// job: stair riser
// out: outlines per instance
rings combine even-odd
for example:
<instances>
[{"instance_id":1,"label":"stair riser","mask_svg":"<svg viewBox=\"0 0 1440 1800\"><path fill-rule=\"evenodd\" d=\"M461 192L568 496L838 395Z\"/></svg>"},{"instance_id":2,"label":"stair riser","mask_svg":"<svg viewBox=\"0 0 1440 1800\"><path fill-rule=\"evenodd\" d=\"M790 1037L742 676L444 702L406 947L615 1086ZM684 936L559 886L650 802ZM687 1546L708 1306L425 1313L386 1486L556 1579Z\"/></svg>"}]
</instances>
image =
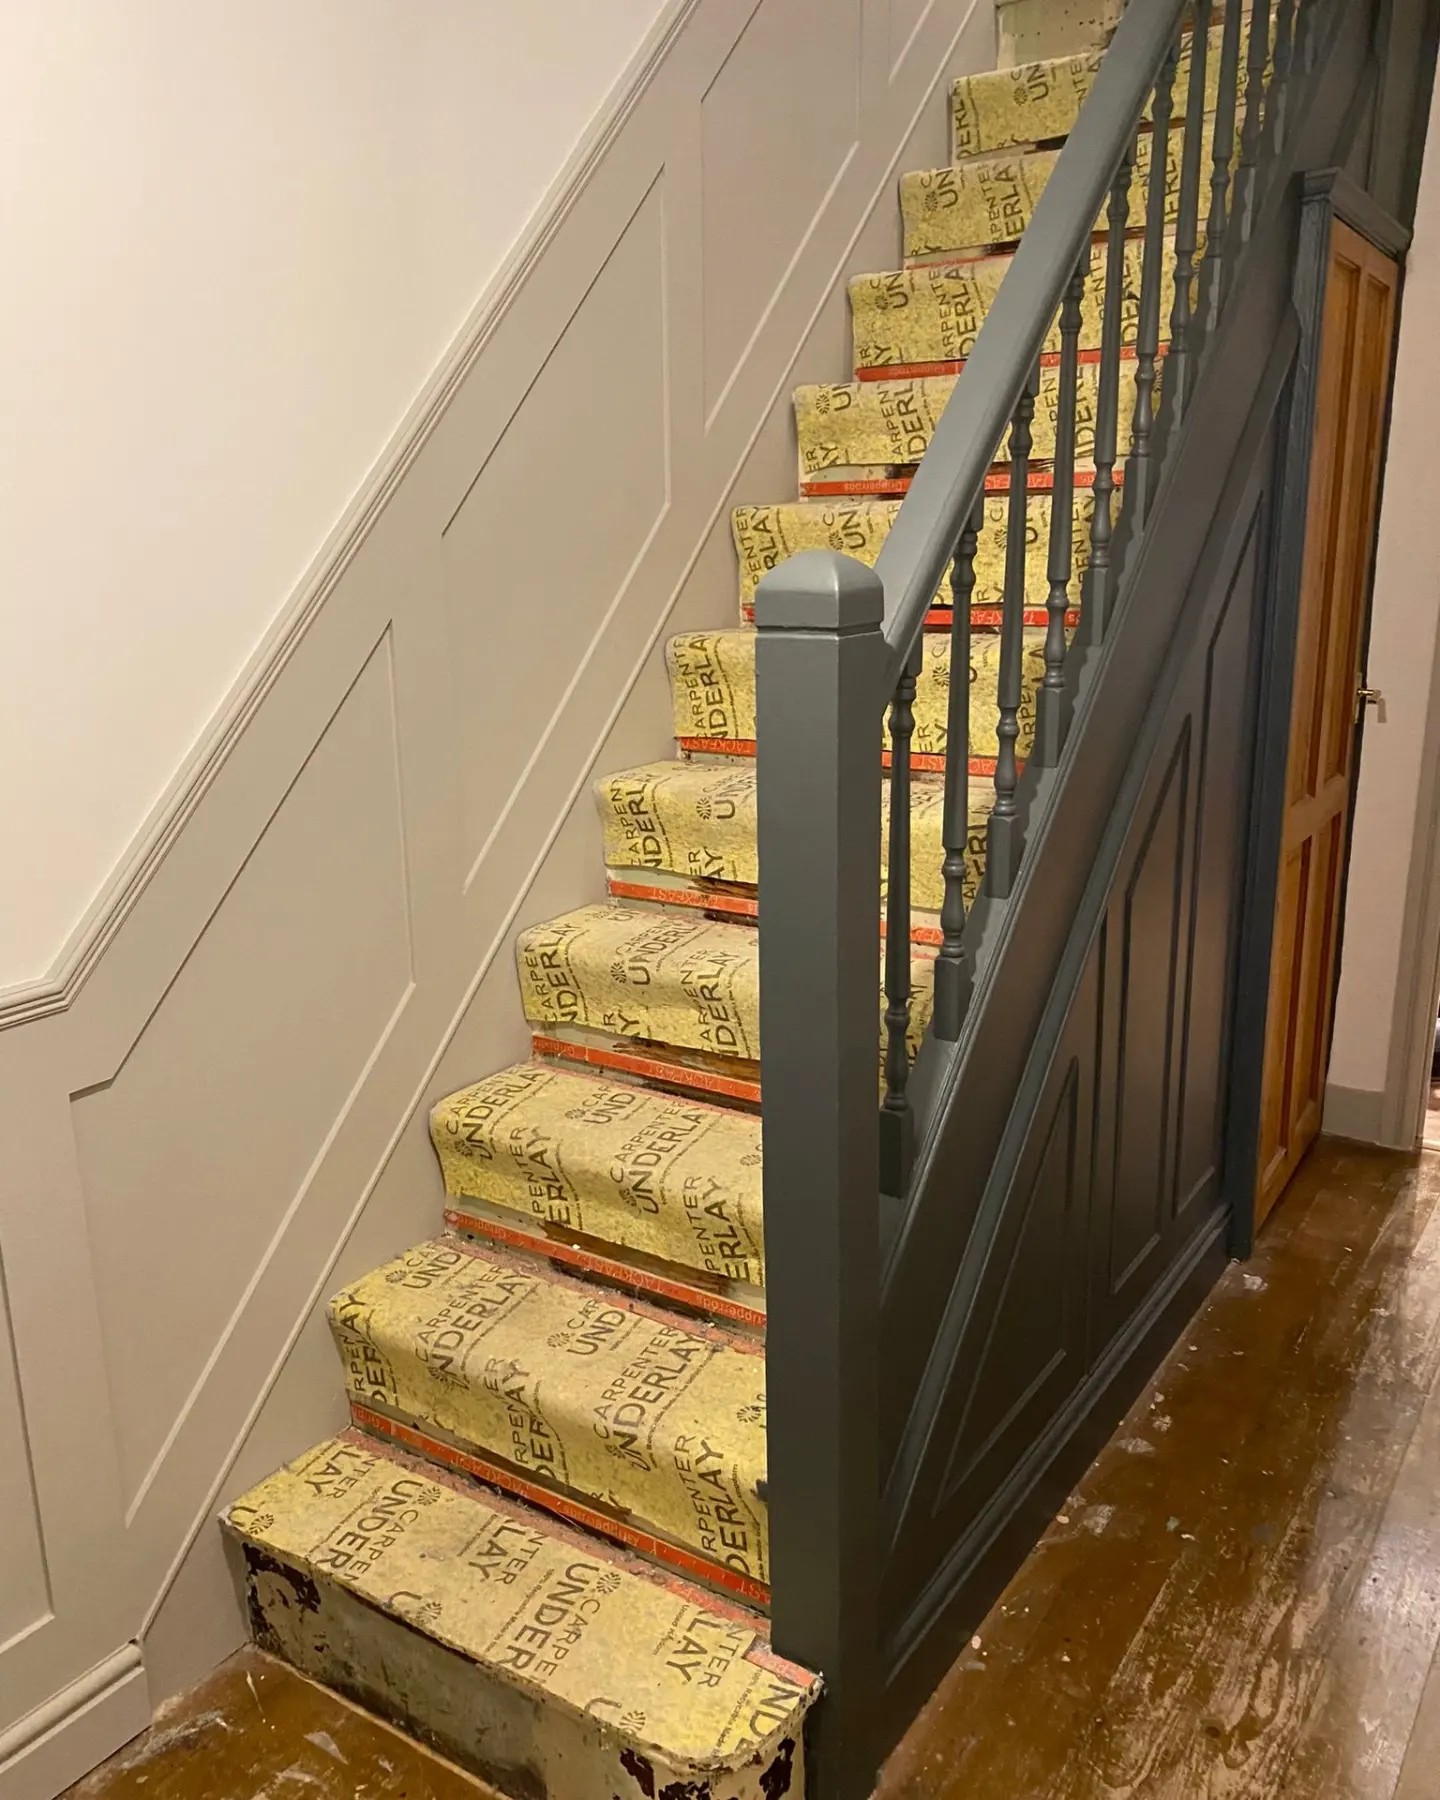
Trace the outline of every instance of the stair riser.
<instances>
[{"instance_id":1,"label":"stair riser","mask_svg":"<svg viewBox=\"0 0 1440 1800\"><path fill-rule=\"evenodd\" d=\"M613 1032L541 1022L532 1033L532 1052L537 1058L586 1072L636 1081L679 1096L732 1104L758 1110L762 1102L758 1061L723 1057L616 1036Z\"/></svg>"},{"instance_id":2,"label":"stair riser","mask_svg":"<svg viewBox=\"0 0 1440 1800\"><path fill-rule=\"evenodd\" d=\"M941 169L905 174L900 181L905 256L908 260L979 254L1020 240L1061 153L1054 149L989 159L980 159ZM1145 224L1149 168L1156 140L1150 133L1138 138L1134 175L1130 185L1127 230L1141 230ZM1165 197L1164 224L1176 224L1184 132L1176 130L1166 134ZM1202 166L1208 178L1214 121L1206 119L1202 137ZM1104 215L1096 221L1097 229L1104 229Z\"/></svg>"},{"instance_id":3,"label":"stair riser","mask_svg":"<svg viewBox=\"0 0 1440 1800\"><path fill-rule=\"evenodd\" d=\"M740 745L753 743L756 731L754 633L697 634L672 640L668 652L677 740ZM924 665L917 685L913 752L924 757L943 756L946 747L950 676L950 640L945 633L926 634ZM995 633L972 638L970 701L970 751L973 759L993 759L998 753L996 704L1000 639ZM1023 760L1033 743L1035 693L1044 672L1043 633L1029 631L1023 642L1022 686L1017 753Z\"/></svg>"},{"instance_id":4,"label":"stair riser","mask_svg":"<svg viewBox=\"0 0 1440 1800\"><path fill-rule=\"evenodd\" d=\"M653 1304L672 1307L690 1317L715 1321L761 1335L767 1322L762 1289L735 1283L697 1284L703 1277L675 1263L647 1268L643 1255L622 1244L616 1248L602 1243L596 1248L548 1237L479 1199L456 1199L444 1212L445 1227L480 1246L541 1257L558 1271L583 1279L594 1279Z\"/></svg>"},{"instance_id":5,"label":"stair riser","mask_svg":"<svg viewBox=\"0 0 1440 1800\"><path fill-rule=\"evenodd\" d=\"M313 1487L285 1471L235 1505L227 1522L254 1635L261 1647L433 1745L516 1800L651 1800L659 1793L761 1800L803 1793L803 1716L815 1686L769 1651L755 1617L678 1581L657 1581L623 1556L402 1455L378 1454L351 1434L302 1459Z\"/></svg>"},{"instance_id":6,"label":"stair riser","mask_svg":"<svg viewBox=\"0 0 1440 1800\"><path fill-rule=\"evenodd\" d=\"M802 387L794 395L801 478L806 481L837 469L872 472L912 466L922 460L957 379L943 376L910 380ZM1060 409L1059 369L1048 365L1041 370L1032 423L1031 460L1041 464L1053 460ZM1075 458L1082 465L1093 462L1098 404L1099 364L1090 360L1077 371ZM1122 459L1129 451L1134 361L1122 363L1118 427L1118 454ZM996 450L995 462L1006 465L1011 458L1008 429Z\"/></svg>"},{"instance_id":7,"label":"stair riser","mask_svg":"<svg viewBox=\"0 0 1440 1800\"><path fill-rule=\"evenodd\" d=\"M1103 53L1098 51L1007 68L960 79L951 93L952 160L994 153L1021 146L1052 142L1068 136L1092 87ZM1218 96L1221 29L1211 29L1206 61L1204 111L1213 114ZM1173 89L1176 113L1182 116L1191 73L1191 45L1188 37L1181 49ZM1152 109L1148 103L1143 116L1148 122Z\"/></svg>"},{"instance_id":8,"label":"stair riser","mask_svg":"<svg viewBox=\"0 0 1440 1800\"><path fill-rule=\"evenodd\" d=\"M850 504L812 501L765 507L736 508L731 523L740 567L740 602L742 618L751 618L757 584L770 569L802 549L832 548L873 567L901 503L897 500ZM1009 503L1008 493L989 493L984 500L984 524L977 542L972 609L999 609L1003 601ZM1043 612L1050 591L1047 570L1052 522L1052 494L1041 491L1030 494L1027 505L1026 606L1033 613ZM1088 486L1074 491L1071 514L1072 574L1068 589L1072 606L1078 603L1089 558L1093 492ZM935 595L935 605L948 609L952 598L947 581Z\"/></svg>"},{"instance_id":9,"label":"stair riser","mask_svg":"<svg viewBox=\"0 0 1440 1800\"><path fill-rule=\"evenodd\" d=\"M971 355L981 327L1013 259L1008 255L962 263L940 263L859 278L850 288L856 375L882 377L888 369L897 377L948 374ZM1084 292L1078 346L1085 356L1098 355L1103 323L1104 249L1096 247ZM1136 342L1143 247L1138 238L1126 242L1121 309L1121 344L1128 349ZM1162 336L1173 305L1173 234L1169 235L1162 272L1161 306ZM1058 357L1060 342L1058 319L1045 340L1043 355Z\"/></svg>"},{"instance_id":10,"label":"stair riser","mask_svg":"<svg viewBox=\"0 0 1440 1800\"><path fill-rule=\"evenodd\" d=\"M751 886L758 884L754 769L748 765L724 776L723 785L734 797L728 810L712 805L709 783L697 793L683 766L678 778L661 765L659 771L642 769L604 781L598 788L607 865L615 870L642 870ZM938 913L942 896L941 882L943 789L938 783L921 781L911 791L912 906ZM983 817L993 799L993 783L972 782L971 815L973 831L966 872L967 902L983 869ZM882 792L882 846L888 842L889 785Z\"/></svg>"}]
</instances>

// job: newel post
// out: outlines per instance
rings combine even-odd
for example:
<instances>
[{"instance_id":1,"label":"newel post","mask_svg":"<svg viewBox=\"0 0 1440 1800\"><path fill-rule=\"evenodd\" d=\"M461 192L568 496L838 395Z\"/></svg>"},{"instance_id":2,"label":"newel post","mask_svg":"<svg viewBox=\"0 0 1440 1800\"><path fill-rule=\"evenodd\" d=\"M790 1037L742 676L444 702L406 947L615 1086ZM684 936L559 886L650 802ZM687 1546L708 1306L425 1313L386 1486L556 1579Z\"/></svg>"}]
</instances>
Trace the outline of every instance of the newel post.
<instances>
[{"instance_id":1,"label":"newel post","mask_svg":"<svg viewBox=\"0 0 1440 1800\"><path fill-rule=\"evenodd\" d=\"M885 658L882 585L872 569L834 551L800 552L766 576L757 591L757 738L761 1047L767 1305L768 1479L774 1648L824 1674L825 1688L810 1740L813 1793L834 1800L870 1792L869 1721L876 1693L878 1462L878 1368L881 731Z\"/></svg>"}]
</instances>

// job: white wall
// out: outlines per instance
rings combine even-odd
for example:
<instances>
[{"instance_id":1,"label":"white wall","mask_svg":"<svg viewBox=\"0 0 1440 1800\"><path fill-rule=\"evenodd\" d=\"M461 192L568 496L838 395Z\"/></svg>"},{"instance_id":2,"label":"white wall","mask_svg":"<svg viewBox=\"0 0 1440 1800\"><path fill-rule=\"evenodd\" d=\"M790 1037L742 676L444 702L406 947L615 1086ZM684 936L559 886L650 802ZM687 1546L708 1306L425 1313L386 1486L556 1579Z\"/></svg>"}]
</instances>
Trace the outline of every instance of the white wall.
<instances>
[{"instance_id":1,"label":"white wall","mask_svg":"<svg viewBox=\"0 0 1440 1800\"><path fill-rule=\"evenodd\" d=\"M0 986L43 975L339 518L668 0L554 0L518 6L483 0L264 0L6 0L0 8L0 244L0 341L7 346L0 440L0 595L4 596L5 703L0 709L0 841L11 877L0 883Z\"/></svg>"},{"instance_id":2,"label":"white wall","mask_svg":"<svg viewBox=\"0 0 1440 1800\"><path fill-rule=\"evenodd\" d=\"M1436 471L1435 419L1440 412L1440 342L1434 331L1440 312L1440 94L1433 98L1411 250L1406 261L1392 411L1379 526L1367 680L1384 694L1384 705L1367 717L1362 742L1346 898L1340 980L1327 1094L1326 1127L1343 1133L1397 1143L1412 1142L1419 1091L1395 1093L1405 1074L1414 998L1431 984L1435 946L1421 926L1427 869L1435 829L1434 738L1440 715L1440 550L1434 530Z\"/></svg>"}]
</instances>

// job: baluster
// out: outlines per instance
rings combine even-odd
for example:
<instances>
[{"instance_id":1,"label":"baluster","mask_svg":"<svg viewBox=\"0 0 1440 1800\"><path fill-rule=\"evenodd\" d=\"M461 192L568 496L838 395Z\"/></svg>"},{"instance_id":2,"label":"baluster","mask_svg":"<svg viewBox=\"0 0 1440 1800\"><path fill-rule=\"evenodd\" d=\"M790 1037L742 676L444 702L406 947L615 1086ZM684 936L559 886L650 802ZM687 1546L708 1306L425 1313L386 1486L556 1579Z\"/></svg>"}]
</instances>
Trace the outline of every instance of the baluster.
<instances>
[{"instance_id":1,"label":"baluster","mask_svg":"<svg viewBox=\"0 0 1440 1800\"><path fill-rule=\"evenodd\" d=\"M1125 479L1127 510L1133 508L1137 524L1143 521L1154 485L1152 430L1160 313L1160 288L1164 247L1166 186L1173 85L1178 48L1172 43L1162 64L1154 93L1153 117L1134 381L1135 401Z\"/></svg>"},{"instance_id":2,"label":"baluster","mask_svg":"<svg viewBox=\"0 0 1440 1800\"><path fill-rule=\"evenodd\" d=\"M1258 151L1260 141L1265 69L1269 57L1270 37L1270 0L1251 0L1250 27L1247 42L1245 81L1245 102L1235 183L1232 217L1239 219L1239 244L1248 242L1254 223ZM1222 301L1233 273L1233 263L1227 261L1221 272Z\"/></svg>"},{"instance_id":3,"label":"baluster","mask_svg":"<svg viewBox=\"0 0 1440 1800\"><path fill-rule=\"evenodd\" d=\"M1190 60L1175 237L1174 286L1170 326L1170 346L1166 366L1166 380L1173 398L1174 418L1179 421L1187 402L1192 373L1190 332L1192 313L1203 135L1206 66L1208 53L1211 0L1193 0ZM1231 0L1232 10L1239 0Z\"/></svg>"},{"instance_id":4,"label":"baluster","mask_svg":"<svg viewBox=\"0 0 1440 1800\"><path fill-rule=\"evenodd\" d=\"M1228 215L1230 166L1235 146L1235 123L1238 93L1240 35L1242 16L1238 0L1228 0L1223 24L1210 182L1211 197L1206 229L1206 245L1202 262L1196 324L1197 342L1203 343L1217 327L1220 307L1223 242Z\"/></svg>"},{"instance_id":5,"label":"baluster","mask_svg":"<svg viewBox=\"0 0 1440 1800\"><path fill-rule=\"evenodd\" d=\"M1088 248L1066 288L1060 312L1060 360L1058 374L1058 411L1053 473L1048 561L1047 628L1044 650L1044 676L1037 700L1034 756L1041 767L1055 767L1059 760L1068 727L1064 672L1067 644L1065 617L1069 604L1073 554L1073 506L1078 370L1078 342L1081 325L1081 303L1089 262Z\"/></svg>"},{"instance_id":6,"label":"baluster","mask_svg":"<svg viewBox=\"0 0 1440 1800\"><path fill-rule=\"evenodd\" d=\"M1004 898L1011 892L1018 873L1023 842L1015 793L1018 777L1017 744L1022 696L1028 482L1034 408L1040 378L1037 362L1016 405L1010 435L1010 482L997 694L998 710L994 805L988 822L985 891L991 897Z\"/></svg>"},{"instance_id":7,"label":"baluster","mask_svg":"<svg viewBox=\"0 0 1440 1800\"><path fill-rule=\"evenodd\" d=\"M1103 640L1109 601L1110 551L1113 530L1112 503L1115 486L1120 359L1124 318L1125 251L1133 157L1128 151L1120 163L1110 190L1107 220L1108 232L1102 305L1102 324L1094 455L1095 469L1090 537L1090 556L1082 588L1081 633L1086 644L1097 645Z\"/></svg>"},{"instance_id":8,"label":"baluster","mask_svg":"<svg viewBox=\"0 0 1440 1800\"><path fill-rule=\"evenodd\" d=\"M943 895L940 919L943 940L934 971L934 1027L937 1038L954 1042L959 1036L973 987L973 974L964 945L965 908L964 889L969 832L969 742L971 607L976 578L974 564L978 539L983 523L984 500L982 491L961 534L951 571L952 623L942 826L943 860Z\"/></svg>"},{"instance_id":9,"label":"baluster","mask_svg":"<svg viewBox=\"0 0 1440 1800\"><path fill-rule=\"evenodd\" d=\"M1295 0L1279 0L1276 17L1272 78L1266 101L1265 123L1271 130L1271 154L1278 154L1284 142L1289 79L1293 61L1293 35L1295 19Z\"/></svg>"},{"instance_id":10,"label":"baluster","mask_svg":"<svg viewBox=\"0 0 1440 1800\"><path fill-rule=\"evenodd\" d=\"M913 1154L914 1134L913 1114L908 1093L911 980L910 954L911 914L911 744L914 728L914 702L923 653L923 633L898 679L890 711L890 788L885 953L886 1034L885 1087L881 1118L881 1187L884 1192L898 1196L905 1194Z\"/></svg>"}]
</instances>

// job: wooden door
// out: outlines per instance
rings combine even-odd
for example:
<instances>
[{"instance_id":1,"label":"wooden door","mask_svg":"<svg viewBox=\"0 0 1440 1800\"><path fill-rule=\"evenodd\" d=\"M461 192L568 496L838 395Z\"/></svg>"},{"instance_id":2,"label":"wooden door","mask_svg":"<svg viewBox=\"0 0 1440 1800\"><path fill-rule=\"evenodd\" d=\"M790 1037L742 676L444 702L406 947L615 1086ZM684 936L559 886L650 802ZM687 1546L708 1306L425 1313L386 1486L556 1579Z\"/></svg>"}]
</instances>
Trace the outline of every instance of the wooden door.
<instances>
[{"instance_id":1,"label":"wooden door","mask_svg":"<svg viewBox=\"0 0 1440 1800\"><path fill-rule=\"evenodd\" d=\"M1344 882L1360 684L1359 657L1373 546L1398 275L1394 262L1337 219L1332 225L1309 485L1278 886L1268 1002L1256 1208L1257 1227L1273 1206L1319 1129L1331 1029L1340 907Z\"/></svg>"}]
</instances>

